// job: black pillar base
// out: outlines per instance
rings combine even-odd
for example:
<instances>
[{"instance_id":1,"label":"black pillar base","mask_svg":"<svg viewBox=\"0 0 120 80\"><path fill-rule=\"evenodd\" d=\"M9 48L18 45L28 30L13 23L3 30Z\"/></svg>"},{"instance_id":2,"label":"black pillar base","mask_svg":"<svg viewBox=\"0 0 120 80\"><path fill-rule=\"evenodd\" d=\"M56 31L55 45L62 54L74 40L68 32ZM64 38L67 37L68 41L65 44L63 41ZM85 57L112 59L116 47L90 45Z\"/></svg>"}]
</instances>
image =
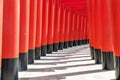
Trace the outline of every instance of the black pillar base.
<instances>
[{"instance_id":1,"label":"black pillar base","mask_svg":"<svg viewBox=\"0 0 120 80\"><path fill-rule=\"evenodd\" d=\"M73 46L77 46L78 44L76 43L78 43L76 39L73 43Z\"/></svg>"},{"instance_id":2,"label":"black pillar base","mask_svg":"<svg viewBox=\"0 0 120 80\"><path fill-rule=\"evenodd\" d=\"M87 41L87 44L89 44L89 38Z\"/></svg>"},{"instance_id":3,"label":"black pillar base","mask_svg":"<svg viewBox=\"0 0 120 80\"><path fill-rule=\"evenodd\" d=\"M102 64L103 70L113 70L114 68L114 63L113 52L102 52Z\"/></svg>"},{"instance_id":4,"label":"black pillar base","mask_svg":"<svg viewBox=\"0 0 120 80\"><path fill-rule=\"evenodd\" d=\"M95 49L94 52L95 50L94 55L95 63L97 64L101 64L101 49Z\"/></svg>"},{"instance_id":5,"label":"black pillar base","mask_svg":"<svg viewBox=\"0 0 120 80\"><path fill-rule=\"evenodd\" d=\"M116 55L115 60L115 70L116 76L116 80L120 80L120 57L119 56L117 57Z\"/></svg>"},{"instance_id":6,"label":"black pillar base","mask_svg":"<svg viewBox=\"0 0 120 80\"><path fill-rule=\"evenodd\" d=\"M19 56L19 71L26 71L27 70L28 60L28 53L20 53Z\"/></svg>"},{"instance_id":7,"label":"black pillar base","mask_svg":"<svg viewBox=\"0 0 120 80\"><path fill-rule=\"evenodd\" d=\"M46 56L47 52L47 46L42 46L41 49L41 56Z\"/></svg>"},{"instance_id":8,"label":"black pillar base","mask_svg":"<svg viewBox=\"0 0 120 80\"><path fill-rule=\"evenodd\" d=\"M82 41L80 40L78 40L78 45L82 45Z\"/></svg>"},{"instance_id":9,"label":"black pillar base","mask_svg":"<svg viewBox=\"0 0 120 80\"><path fill-rule=\"evenodd\" d=\"M58 50L58 49L59 44L58 43L54 43L53 46L53 52L57 52Z\"/></svg>"},{"instance_id":10,"label":"black pillar base","mask_svg":"<svg viewBox=\"0 0 120 80\"><path fill-rule=\"evenodd\" d=\"M85 45L86 44L86 40L82 40L82 45Z\"/></svg>"},{"instance_id":11,"label":"black pillar base","mask_svg":"<svg viewBox=\"0 0 120 80\"><path fill-rule=\"evenodd\" d=\"M11 59L2 59L2 65L1 76L1 80L18 80L18 69L19 65L18 67L19 63L19 59L18 58L15 58Z\"/></svg>"},{"instance_id":12,"label":"black pillar base","mask_svg":"<svg viewBox=\"0 0 120 80\"><path fill-rule=\"evenodd\" d=\"M85 40L85 44L88 44L88 40Z\"/></svg>"},{"instance_id":13,"label":"black pillar base","mask_svg":"<svg viewBox=\"0 0 120 80\"><path fill-rule=\"evenodd\" d=\"M41 47L36 47L35 50L35 60L40 60L41 52Z\"/></svg>"},{"instance_id":14,"label":"black pillar base","mask_svg":"<svg viewBox=\"0 0 120 80\"><path fill-rule=\"evenodd\" d=\"M81 40L81 44L84 45L84 40Z\"/></svg>"},{"instance_id":15,"label":"black pillar base","mask_svg":"<svg viewBox=\"0 0 120 80\"><path fill-rule=\"evenodd\" d=\"M52 54L53 48L53 44L48 44L47 47L47 52L48 54Z\"/></svg>"},{"instance_id":16,"label":"black pillar base","mask_svg":"<svg viewBox=\"0 0 120 80\"><path fill-rule=\"evenodd\" d=\"M72 47L73 45L73 41L69 41L68 46L68 47Z\"/></svg>"},{"instance_id":17,"label":"black pillar base","mask_svg":"<svg viewBox=\"0 0 120 80\"><path fill-rule=\"evenodd\" d=\"M63 47L64 43L60 42L58 48L58 50L63 50Z\"/></svg>"},{"instance_id":18,"label":"black pillar base","mask_svg":"<svg viewBox=\"0 0 120 80\"><path fill-rule=\"evenodd\" d=\"M90 47L90 51L92 59L94 59L94 47Z\"/></svg>"},{"instance_id":19,"label":"black pillar base","mask_svg":"<svg viewBox=\"0 0 120 80\"><path fill-rule=\"evenodd\" d=\"M29 50L28 55L28 64L34 64L35 54L35 50Z\"/></svg>"},{"instance_id":20,"label":"black pillar base","mask_svg":"<svg viewBox=\"0 0 120 80\"><path fill-rule=\"evenodd\" d=\"M68 47L68 42L64 42L64 48L67 49Z\"/></svg>"}]
</instances>

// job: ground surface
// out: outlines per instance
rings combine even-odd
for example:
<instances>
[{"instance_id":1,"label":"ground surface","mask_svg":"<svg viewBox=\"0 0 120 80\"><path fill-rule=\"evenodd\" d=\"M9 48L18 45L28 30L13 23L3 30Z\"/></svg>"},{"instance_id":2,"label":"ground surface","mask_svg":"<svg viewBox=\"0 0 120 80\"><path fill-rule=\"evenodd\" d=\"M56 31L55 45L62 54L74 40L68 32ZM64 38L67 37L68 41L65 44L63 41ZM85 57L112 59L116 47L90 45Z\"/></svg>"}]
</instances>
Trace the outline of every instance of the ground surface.
<instances>
[{"instance_id":1,"label":"ground surface","mask_svg":"<svg viewBox=\"0 0 120 80\"><path fill-rule=\"evenodd\" d=\"M20 80L114 80L115 78L115 72L113 71L108 71L102 70L102 66L101 64L99 65L94 64L94 60L91 60L90 54L89 45L85 45L83 46L75 47L66 49L58 52L54 52L53 54L47 54L47 56L46 57L42 57L41 60L37 60L36 59L35 64L27 66L29 67L29 70L24 72L20 72L19 75Z\"/></svg>"}]
</instances>

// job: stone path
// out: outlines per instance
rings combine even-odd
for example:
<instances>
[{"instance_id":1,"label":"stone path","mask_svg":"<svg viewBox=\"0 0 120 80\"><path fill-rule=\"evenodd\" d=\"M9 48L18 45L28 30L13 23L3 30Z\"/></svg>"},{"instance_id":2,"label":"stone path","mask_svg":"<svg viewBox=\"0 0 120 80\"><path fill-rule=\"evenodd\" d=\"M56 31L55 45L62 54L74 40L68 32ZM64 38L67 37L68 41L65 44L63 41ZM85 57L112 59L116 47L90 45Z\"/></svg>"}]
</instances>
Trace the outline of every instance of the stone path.
<instances>
[{"instance_id":1,"label":"stone path","mask_svg":"<svg viewBox=\"0 0 120 80\"><path fill-rule=\"evenodd\" d=\"M115 71L108 71L102 70L102 65L100 64L98 65L94 64L94 60L91 60L90 54L89 45L83 45L85 46L81 46L65 49L64 50L57 52L52 53L54 54L47 54L47 56L46 57L42 57L41 60L37 60L36 59L35 64L27 66L29 67L29 70L24 72L19 72L19 76L20 80L114 80L115 78Z\"/></svg>"}]
</instances>

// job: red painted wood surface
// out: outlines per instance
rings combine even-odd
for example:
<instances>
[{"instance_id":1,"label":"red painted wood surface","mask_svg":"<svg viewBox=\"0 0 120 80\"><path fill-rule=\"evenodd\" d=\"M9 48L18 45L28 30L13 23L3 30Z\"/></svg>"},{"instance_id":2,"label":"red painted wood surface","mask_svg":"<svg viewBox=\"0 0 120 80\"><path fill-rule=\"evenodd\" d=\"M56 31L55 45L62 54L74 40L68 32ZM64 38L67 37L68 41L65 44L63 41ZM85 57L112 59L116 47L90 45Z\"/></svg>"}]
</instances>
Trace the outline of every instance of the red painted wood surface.
<instances>
[{"instance_id":1,"label":"red painted wood surface","mask_svg":"<svg viewBox=\"0 0 120 80\"><path fill-rule=\"evenodd\" d=\"M65 17L65 32L64 41L66 42L70 41L67 39L69 39L69 35L68 37L69 33L69 12L68 11L70 10L66 9L64 10L66 10Z\"/></svg>"},{"instance_id":2,"label":"red painted wood surface","mask_svg":"<svg viewBox=\"0 0 120 80\"><path fill-rule=\"evenodd\" d=\"M43 6L42 10L43 8L42 13L43 11L42 15L43 13L42 18L42 38L41 43L42 41L42 46L46 46L47 45L47 41L48 27L48 10L49 6L48 8L49 4L48 5L49 1L48 3L49 0L43 0Z\"/></svg>"},{"instance_id":3,"label":"red painted wood surface","mask_svg":"<svg viewBox=\"0 0 120 80\"><path fill-rule=\"evenodd\" d=\"M74 23L73 28L73 42L75 40L76 36L76 29L77 23L76 25L77 19L77 15L78 14L74 13L74 21L73 25Z\"/></svg>"},{"instance_id":4,"label":"red painted wood surface","mask_svg":"<svg viewBox=\"0 0 120 80\"><path fill-rule=\"evenodd\" d=\"M120 7L119 9L120 5L120 0L111 0L112 2L111 1L112 7L112 11L113 19L112 17L113 24L112 28L113 30L112 34L113 32L113 40L114 48L115 56L118 56L119 58L120 54L120 34L119 36L120 32L120 21L119 23L120 19Z\"/></svg>"},{"instance_id":5,"label":"red painted wood surface","mask_svg":"<svg viewBox=\"0 0 120 80\"><path fill-rule=\"evenodd\" d=\"M37 15L36 28L36 34L35 47L39 48L40 46L41 48L41 43L42 29L42 12L43 0L38 0L37 5Z\"/></svg>"},{"instance_id":6,"label":"red painted wood surface","mask_svg":"<svg viewBox=\"0 0 120 80\"><path fill-rule=\"evenodd\" d=\"M29 39L29 15L30 5L30 1L28 0L20 0L20 36L19 47L19 51L20 53L24 53L28 52L28 48L29 44L28 46L29 41L28 43Z\"/></svg>"},{"instance_id":7,"label":"red painted wood surface","mask_svg":"<svg viewBox=\"0 0 120 80\"><path fill-rule=\"evenodd\" d=\"M65 30L64 31L65 23L65 12L63 4L60 4L60 31L59 38L60 42L64 42L64 38Z\"/></svg>"},{"instance_id":8,"label":"red painted wood surface","mask_svg":"<svg viewBox=\"0 0 120 80\"><path fill-rule=\"evenodd\" d=\"M73 37L73 33L72 35L73 31L72 32L73 23L73 13L74 12L70 11L70 20L69 24L70 22L69 27L69 41L72 41Z\"/></svg>"},{"instance_id":9,"label":"red painted wood surface","mask_svg":"<svg viewBox=\"0 0 120 80\"><path fill-rule=\"evenodd\" d=\"M102 28L101 23L101 17L100 6L101 8L100 4L100 0L94 0L94 15L95 13L94 17L95 21L94 20L95 24L94 22L95 28L94 26L95 29L95 33L94 35L95 39L95 43L94 41L95 45L96 50L97 49L101 49L101 26Z\"/></svg>"},{"instance_id":10,"label":"red painted wood surface","mask_svg":"<svg viewBox=\"0 0 120 80\"><path fill-rule=\"evenodd\" d=\"M83 40L84 38L84 16L81 16L81 27L80 36L81 36L80 40Z\"/></svg>"},{"instance_id":11,"label":"red painted wood surface","mask_svg":"<svg viewBox=\"0 0 120 80\"><path fill-rule=\"evenodd\" d=\"M2 27L3 21L2 23L3 19L3 0L0 0L0 68L1 66L1 62L2 50L2 30L3 28L2 29L3 25Z\"/></svg>"},{"instance_id":12,"label":"red painted wood surface","mask_svg":"<svg viewBox=\"0 0 120 80\"><path fill-rule=\"evenodd\" d=\"M20 10L20 1L18 0L4 0L3 4L4 2L3 13L4 13L3 16L3 39L1 40L3 40L2 44L3 42L2 47L2 58L5 59L14 58L18 58L19 54L18 55L19 51L19 24L20 20L19 22L20 18L19 20Z\"/></svg>"},{"instance_id":13,"label":"red painted wood surface","mask_svg":"<svg viewBox=\"0 0 120 80\"><path fill-rule=\"evenodd\" d=\"M79 18L79 22L78 33L78 40L81 40L81 35L82 31L81 33L82 21L82 16L80 14Z\"/></svg>"},{"instance_id":14,"label":"red painted wood surface","mask_svg":"<svg viewBox=\"0 0 120 80\"><path fill-rule=\"evenodd\" d=\"M58 0L56 0L55 3L55 12L54 16L55 14L54 21L54 43L59 43L59 37L60 25L59 26L60 22L60 5Z\"/></svg>"},{"instance_id":15,"label":"red painted wood surface","mask_svg":"<svg viewBox=\"0 0 120 80\"><path fill-rule=\"evenodd\" d=\"M87 40L87 16L84 16L84 24L83 28L84 26L83 32L84 30L84 35L82 36L84 36L83 39L83 40Z\"/></svg>"},{"instance_id":16,"label":"red painted wood surface","mask_svg":"<svg viewBox=\"0 0 120 80\"><path fill-rule=\"evenodd\" d=\"M78 13L77 18L77 30L76 28L77 31L76 36L76 40L79 40L79 33L80 21L80 16L79 18L80 15Z\"/></svg>"},{"instance_id":17,"label":"red painted wood surface","mask_svg":"<svg viewBox=\"0 0 120 80\"><path fill-rule=\"evenodd\" d=\"M89 30L90 34L90 46L92 47L96 46L95 45L94 41L95 43L94 38L94 33L95 35L94 30L94 4L93 0L88 0L88 7L89 5L88 10L88 12L89 16L88 14L89 20L88 19L89 23L89 27L90 26Z\"/></svg>"},{"instance_id":18,"label":"red painted wood surface","mask_svg":"<svg viewBox=\"0 0 120 80\"><path fill-rule=\"evenodd\" d=\"M47 43L49 44L53 44L54 30L54 20L55 14L54 16L55 12L55 1L54 0L50 0L49 3L49 10L48 23L48 32Z\"/></svg>"},{"instance_id":19,"label":"red painted wood surface","mask_svg":"<svg viewBox=\"0 0 120 80\"><path fill-rule=\"evenodd\" d=\"M35 49L35 45L36 35L36 27L37 13L37 0L30 0L30 15L29 28L29 49L33 49L31 50Z\"/></svg>"},{"instance_id":20,"label":"red painted wood surface","mask_svg":"<svg viewBox=\"0 0 120 80\"><path fill-rule=\"evenodd\" d=\"M103 31L101 31L102 35L102 51L105 52L112 52L113 50L112 37L112 33L111 35L112 31L112 24L113 26L112 21L111 15L111 11L110 7L111 9L110 5L110 1L108 0L101 0L100 4L101 2L100 6L101 4L101 22L102 26L101 30Z\"/></svg>"},{"instance_id":21,"label":"red painted wood surface","mask_svg":"<svg viewBox=\"0 0 120 80\"><path fill-rule=\"evenodd\" d=\"M88 8L87 6L88 15L87 13L88 18L87 16L88 20L89 32L89 38L90 46L93 47L93 40L92 35L93 37L93 33L92 29L93 31L92 20L92 7L91 0L87 0L88 5L87 3Z\"/></svg>"}]
</instances>

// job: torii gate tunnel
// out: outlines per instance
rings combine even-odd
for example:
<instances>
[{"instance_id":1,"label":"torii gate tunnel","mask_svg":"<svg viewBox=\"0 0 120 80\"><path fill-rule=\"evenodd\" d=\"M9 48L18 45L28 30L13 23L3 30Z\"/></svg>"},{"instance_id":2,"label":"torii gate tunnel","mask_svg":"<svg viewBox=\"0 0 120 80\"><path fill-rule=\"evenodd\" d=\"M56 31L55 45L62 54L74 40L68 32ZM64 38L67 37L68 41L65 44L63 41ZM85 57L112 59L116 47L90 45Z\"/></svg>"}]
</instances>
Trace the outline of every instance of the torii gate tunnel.
<instances>
[{"instance_id":1,"label":"torii gate tunnel","mask_svg":"<svg viewBox=\"0 0 120 80\"><path fill-rule=\"evenodd\" d=\"M95 64L102 64L102 69L105 70L114 70L115 68L116 74L116 80L120 80L120 22L119 24L120 18L120 0L0 0L0 70L0 79L3 80L18 80L18 72L20 71L24 71L28 70L28 64L34 64L34 60L40 60L42 56L46 56L46 54L52 54L52 52L56 52L59 50L67 49L67 48L79 46L87 44L89 44L91 56L92 57L90 58L95 60Z\"/></svg>"}]
</instances>

